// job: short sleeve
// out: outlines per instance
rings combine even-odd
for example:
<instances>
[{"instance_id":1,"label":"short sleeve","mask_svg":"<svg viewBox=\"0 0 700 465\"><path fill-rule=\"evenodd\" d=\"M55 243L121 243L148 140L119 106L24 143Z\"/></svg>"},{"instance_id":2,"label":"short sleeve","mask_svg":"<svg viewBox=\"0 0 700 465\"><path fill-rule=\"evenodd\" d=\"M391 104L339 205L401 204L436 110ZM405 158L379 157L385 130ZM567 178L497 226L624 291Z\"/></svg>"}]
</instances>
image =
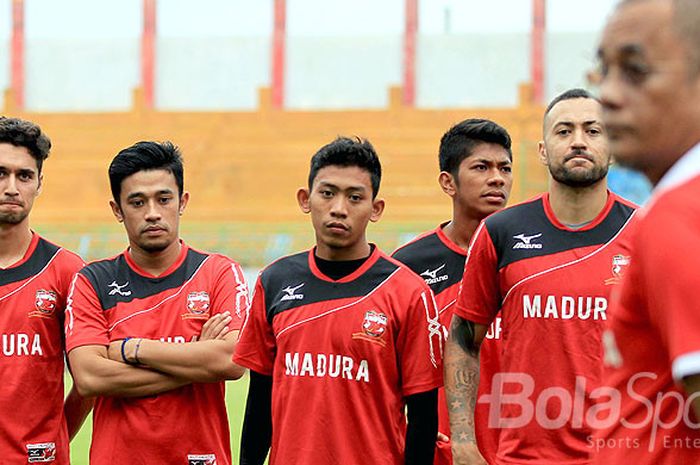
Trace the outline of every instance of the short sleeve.
<instances>
[{"instance_id":1,"label":"short sleeve","mask_svg":"<svg viewBox=\"0 0 700 465\"><path fill-rule=\"evenodd\" d=\"M462 281L454 313L464 319L478 324L489 325L495 318L500 308L500 295L498 275L498 261L496 251L485 223L483 221L474 236L468 252Z\"/></svg>"},{"instance_id":2,"label":"short sleeve","mask_svg":"<svg viewBox=\"0 0 700 465\"><path fill-rule=\"evenodd\" d=\"M231 330L241 330L247 315L249 306L249 293L244 274L239 264L231 260L224 257L224 261L221 272L217 275L217 281L214 287L214 293L212 305L212 313L215 314L227 311L231 313L232 320L229 326Z\"/></svg>"},{"instance_id":3,"label":"short sleeve","mask_svg":"<svg viewBox=\"0 0 700 465\"><path fill-rule=\"evenodd\" d=\"M79 272L74 277L70 287L65 310L66 353L79 346L92 345L108 346L110 342L108 325L99 301L98 297L89 281Z\"/></svg>"},{"instance_id":4,"label":"short sleeve","mask_svg":"<svg viewBox=\"0 0 700 465\"><path fill-rule=\"evenodd\" d=\"M240 334L233 358L234 362L249 369L264 375L272 375L276 353L276 340L270 324L267 320L267 315L264 289L260 277L258 277L247 317Z\"/></svg>"},{"instance_id":5,"label":"short sleeve","mask_svg":"<svg viewBox=\"0 0 700 465\"><path fill-rule=\"evenodd\" d=\"M417 283L421 285L418 291L411 293L413 297L405 304L406 312L398 332L396 346L401 374L403 397L431 390L442 386L442 362L444 338L444 332L438 318L438 314L432 292L423 282L416 279Z\"/></svg>"}]
</instances>

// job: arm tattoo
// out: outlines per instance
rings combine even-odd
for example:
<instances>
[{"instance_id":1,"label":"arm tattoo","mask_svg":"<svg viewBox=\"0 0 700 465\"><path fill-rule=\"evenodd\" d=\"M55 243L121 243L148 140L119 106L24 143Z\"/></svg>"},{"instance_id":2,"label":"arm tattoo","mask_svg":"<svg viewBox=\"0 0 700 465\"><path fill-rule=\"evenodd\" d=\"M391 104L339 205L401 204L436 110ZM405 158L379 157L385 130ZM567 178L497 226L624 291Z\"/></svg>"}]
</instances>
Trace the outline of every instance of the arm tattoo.
<instances>
[{"instance_id":1,"label":"arm tattoo","mask_svg":"<svg viewBox=\"0 0 700 465\"><path fill-rule=\"evenodd\" d=\"M444 365L445 375L444 379L452 437L451 441L464 444L476 442L474 428L474 411L476 406L479 381L479 346L475 339L475 324L454 315L450 330L450 337L445 348Z\"/></svg>"}]
</instances>

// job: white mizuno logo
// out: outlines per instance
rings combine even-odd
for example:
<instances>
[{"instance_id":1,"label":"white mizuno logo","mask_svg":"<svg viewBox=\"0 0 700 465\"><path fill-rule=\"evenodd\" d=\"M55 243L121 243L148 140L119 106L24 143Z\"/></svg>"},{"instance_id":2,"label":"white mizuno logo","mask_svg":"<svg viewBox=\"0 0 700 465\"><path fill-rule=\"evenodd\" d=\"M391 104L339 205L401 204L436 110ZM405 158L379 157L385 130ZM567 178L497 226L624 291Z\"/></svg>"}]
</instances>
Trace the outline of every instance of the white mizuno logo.
<instances>
[{"instance_id":1,"label":"white mizuno logo","mask_svg":"<svg viewBox=\"0 0 700 465\"><path fill-rule=\"evenodd\" d=\"M113 281L108 287L112 288L109 293L108 295L115 295L117 294L121 296L130 296L132 292L129 290L123 291L122 289L129 285L128 281L120 286L116 281Z\"/></svg>"},{"instance_id":2,"label":"white mizuno logo","mask_svg":"<svg viewBox=\"0 0 700 465\"><path fill-rule=\"evenodd\" d=\"M296 300L300 300L304 298L304 294L296 294L296 291L305 285L305 283L302 283L294 287L288 286L281 290L286 293L279 301Z\"/></svg>"},{"instance_id":3,"label":"white mizuno logo","mask_svg":"<svg viewBox=\"0 0 700 465\"><path fill-rule=\"evenodd\" d=\"M527 236L523 233L513 236L513 238L519 241L513 247L513 249L540 249L544 246L540 243L532 243L531 241L542 236L542 233Z\"/></svg>"},{"instance_id":4,"label":"white mizuno logo","mask_svg":"<svg viewBox=\"0 0 700 465\"><path fill-rule=\"evenodd\" d=\"M435 283L447 280L450 276L446 275L437 276L437 273L444 268L447 264L443 264L437 268L433 270L428 269L420 274L420 276L424 277L426 283L429 285L435 284Z\"/></svg>"}]
</instances>

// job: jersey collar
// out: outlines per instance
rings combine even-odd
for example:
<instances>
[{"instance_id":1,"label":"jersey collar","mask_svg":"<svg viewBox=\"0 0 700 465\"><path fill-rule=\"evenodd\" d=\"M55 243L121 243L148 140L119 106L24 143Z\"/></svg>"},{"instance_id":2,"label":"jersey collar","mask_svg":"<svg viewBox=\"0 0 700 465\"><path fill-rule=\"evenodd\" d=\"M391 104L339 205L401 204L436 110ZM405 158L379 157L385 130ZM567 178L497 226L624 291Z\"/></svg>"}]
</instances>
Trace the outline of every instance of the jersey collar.
<instances>
[{"instance_id":1,"label":"jersey collar","mask_svg":"<svg viewBox=\"0 0 700 465\"><path fill-rule=\"evenodd\" d=\"M356 270L352 273L336 281L327 276L320 271L317 266L314 257L316 246L309 250L308 257L308 265L312 273L319 279L330 282L341 283L345 283L350 282L361 276L363 274L372 266L377 262L381 254L379 248L375 245L374 250L363 264Z\"/></svg>"},{"instance_id":2,"label":"jersey collar","mask_svg":"<svg viewBox=\"0 0 700 465\"><path fill-rule=\"evenodd\" d=\"M657 184L654 190L654 197L662 193L662 192L678 186L692 179L700 174L700 143L692 148L675 163L666 173Z\"/></svg>"}]
</instances>

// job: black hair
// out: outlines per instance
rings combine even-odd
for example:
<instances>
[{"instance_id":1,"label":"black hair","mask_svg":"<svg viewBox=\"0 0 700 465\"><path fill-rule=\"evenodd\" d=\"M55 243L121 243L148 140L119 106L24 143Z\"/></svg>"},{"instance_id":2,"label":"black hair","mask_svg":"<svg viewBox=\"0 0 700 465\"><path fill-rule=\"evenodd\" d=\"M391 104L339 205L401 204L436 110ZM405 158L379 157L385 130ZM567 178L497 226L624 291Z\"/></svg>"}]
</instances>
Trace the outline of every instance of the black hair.
<instances>
[{"instance_id":1,"label":"black hair","mask_svg":"<svg viewBox=\"0 0 700 465\"><path fill-rule=\"evenodd\" d=\"M110 186L115 203L120 204L121 184L124 179L140 171L155 170L161 169L170 172L175 178L180 197L184 190L184 173L182 156L177 146L170 142L142 141L120 151L111 162L109 169Z\"/></svg>"},{"instance_id":2,"label":"black hair","mask_svg":"<svg viewBox=\"0 0 700 465\"><path fill-rule=\"evenodd\" d=\"M373 199L377 196L379 190L381 178L381 165L377 154L373 146L368 140L357 137L352 138L346 137L339 137L332 142L324 146L316 152L311 159L308 183L310 189L319 170L328 166L339 166L346 167L355 166L365 170L370 174L372 187Z\"/></svg>"},{"instance_id":3,"label":"black hair","mask_svg":"<svg viewBox=\"0 0 700 465\"><path fill-rule=\"evenodd\" d=\"M473 151L480 143L493 143L501 146L507 151L508 157L512 162L511 138L506 129L491 120L483 119L467 119L451 127L441 138L439 152L439 162L440 170L456 176L462 161L471 155Z\"/></svg>"},{"instance_id":4,"label":"black hair","mask_svg":"<svg viewBox=\"0 0 700 465\"><path fill-rule=\"evenodd\" d=\"M35 123L17 118L0 117L0 143L8 143L18 147L23 147L27 149L31 156L35 159L39 173L41 173L43 162L49 155L51 147L51 142L48 136L42 132L41 128Z\"/></svg>"},{"instance_id":5,"label":"black hair","mask_svg":"<svg viewBox=\"0 0 700 465\"><path fill-rule=\"evenodd\" d=\"M566 91L562 93L557 96L550 102L545 111L544 116L546 117L555 105L563 101L581 98L594 100L600 103L600 100L587 90L580 88L574 88Z\"/></svg>"}]
</instances>

